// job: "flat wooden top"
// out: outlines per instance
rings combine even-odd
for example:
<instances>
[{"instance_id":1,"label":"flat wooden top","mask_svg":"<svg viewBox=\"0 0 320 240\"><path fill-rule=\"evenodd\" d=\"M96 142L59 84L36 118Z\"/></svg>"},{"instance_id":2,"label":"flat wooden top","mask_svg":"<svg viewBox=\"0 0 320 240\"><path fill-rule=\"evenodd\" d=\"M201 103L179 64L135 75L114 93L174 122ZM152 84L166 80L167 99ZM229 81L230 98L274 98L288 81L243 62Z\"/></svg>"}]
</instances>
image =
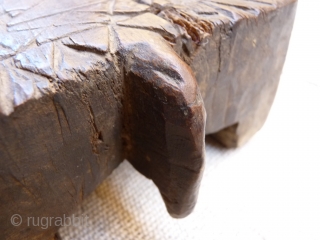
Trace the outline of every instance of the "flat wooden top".
<instances>
[{"instance_id":1,"label":"flat wooden top","mask_svg":"<svg viewBox=\"0 0 320 240\"><path fill-rule=\"evenodd\" d=\"M279 2L275 0L214 0L195 0L191 1L181 0L143 0L139 1L127 0L102 1L88 0L63 0L57 1L45 0L0 1L0 70L1 74L0 83L0 113L7 115L14 111L14 107L19 105L30 99L39 98L44 94L53 93L59 89L59 84L66 80L77 80L79 75L88 71L98 64L108 67L105 60L112 62L114 53L125 46L118 35L118 29L128 28L125 38L130 39L134 35L140 35L138 29L150 30L160 36L173 47L177 38L183 34L191 37L194 42L200 44L206 34L210 34L216 24L236 21L241 18L252 17L270 9L274 9ZM134 41L140 41L139 36ZM281 4L288 0L282 0Z\"/></svg>"}]
</instances>

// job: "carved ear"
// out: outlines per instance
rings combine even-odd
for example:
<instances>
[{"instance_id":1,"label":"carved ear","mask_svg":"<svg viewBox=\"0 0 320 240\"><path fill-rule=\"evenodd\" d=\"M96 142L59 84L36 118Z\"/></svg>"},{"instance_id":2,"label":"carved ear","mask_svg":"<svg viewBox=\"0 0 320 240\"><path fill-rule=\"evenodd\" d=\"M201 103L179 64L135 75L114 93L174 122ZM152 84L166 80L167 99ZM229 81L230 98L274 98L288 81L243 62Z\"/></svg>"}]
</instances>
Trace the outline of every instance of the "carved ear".
<instances>
[{"instance_id":1,"label":"carved ear","mask_svg":"<svg viewBox=\"0 0 320 240\"><path fill-rule=\"evenodd\" d=\"M161 38L149 37L141 30L144 39L152 39L152 41L132 41L131 44L127 44L123 53L126 59L125 68L125 99L124 104L125 122L124 138L126 150L126 157L136 169L155 183L164 199L168 212L174 217L184 217L192 211L196 202L200 180L202 176L204 161L204 138L205 112L200 94L195 79L191 70Z\"/></svg>"}]
</instances>

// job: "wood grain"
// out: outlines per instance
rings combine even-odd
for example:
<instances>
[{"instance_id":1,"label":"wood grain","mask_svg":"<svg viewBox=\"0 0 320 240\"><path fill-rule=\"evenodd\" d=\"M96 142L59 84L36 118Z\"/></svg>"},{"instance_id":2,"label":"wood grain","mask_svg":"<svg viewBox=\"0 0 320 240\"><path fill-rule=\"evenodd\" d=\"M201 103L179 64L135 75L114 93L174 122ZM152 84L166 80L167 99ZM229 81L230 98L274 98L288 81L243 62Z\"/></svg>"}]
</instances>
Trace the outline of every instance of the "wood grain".
<instances>
[{"instance_id":1,"label":"wood grain","mask_svg":"<svg viewBox=\"0 0 320 240\"><path fill-rule=\"evenodd\" d=\"M211 134L229 148L243 144L263 125L273 101L284 61L292 27L296 5L296 0L190 0L145 0L141 1L125 0L81 0L39 1L35 0L5 1L0 0L0 194L0 229L5 239L18 239L27 238L40 239L52 237L58 226L52 226L47 229L27 225L26 217L58 217L72 212L124 159L129 160L134 167L157 185L169 212L174 217L183 217L189 214L195 205L204 165L204 134ZM11 225L10 217L18 212L24 220L18 228Z\"/></svg>"}]
</instances>

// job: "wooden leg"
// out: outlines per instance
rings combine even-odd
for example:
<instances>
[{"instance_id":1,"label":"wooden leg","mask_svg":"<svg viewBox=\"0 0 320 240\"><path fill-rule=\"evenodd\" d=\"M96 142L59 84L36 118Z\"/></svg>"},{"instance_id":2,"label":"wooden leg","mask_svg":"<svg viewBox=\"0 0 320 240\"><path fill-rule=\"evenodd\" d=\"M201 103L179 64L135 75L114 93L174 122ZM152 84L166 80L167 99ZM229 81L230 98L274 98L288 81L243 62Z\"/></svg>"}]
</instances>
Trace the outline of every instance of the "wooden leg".
<instances>
[{"instance_id":1,"label":"wooden leg","mask_svg":"<svg viewBox=\"0 0 320 240\"><path fill-rule=\"evenodd\" d=\"M145 31L137 34L135 29L136 38L129 42L125 41L128 50L125 54L130 61L126 62L125 71L125 99L124 103L125 121L125 132L124 136L126 157L136 169L155 183L164 199L168 211L172 217L184 217L192 211L196 202L199 184L202 176L204 161L204 140L205 112L202 99L195 79L189 67L178 57L174 51L159 38ZM147 39L153 39L143 48L136 47ZM122 42L122 32L119 29L119 38ZM127 29L123 34L129 34Z\"/></svg>"}]
</instances>

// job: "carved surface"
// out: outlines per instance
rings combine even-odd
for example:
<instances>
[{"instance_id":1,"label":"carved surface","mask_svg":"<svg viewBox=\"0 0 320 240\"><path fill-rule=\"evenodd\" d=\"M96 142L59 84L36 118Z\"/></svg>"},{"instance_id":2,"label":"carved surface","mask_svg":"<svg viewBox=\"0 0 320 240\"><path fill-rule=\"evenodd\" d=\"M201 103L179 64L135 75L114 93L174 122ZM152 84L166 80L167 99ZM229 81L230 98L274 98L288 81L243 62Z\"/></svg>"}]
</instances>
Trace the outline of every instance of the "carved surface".
<instances>
[{"instance_id":1,"label":"carved surface","mask_svg":"<svg viewBox=\"0 0 320 240\"><path fill-rule=\"evenodd\" d=\"M104 56L109 52L109 41L116 37L115 26L119 26L144 29L157 32L173 44L178 41L179 36L186 34L199 44L204 37L213 31L214 26L222 22L235 21L241 18L247 18L258 15L262 12L275 8L275 1L268 0L260 1L223 0L217 1L146 1L140 2L119 0L109 1L59 1L59 4L48 0L42 1L8 1L1 1L0 15L0 36L2 40L0 48L1 70L2 75L1 82L1 88L6 89L6 94L0 101L0 111L6 115L10 114L15 107L32 98L38 98L48 92L55 92L59 87L59 81L75 79L75 74L84 73L99 62L104 62ZM25 80L19 80L19 75L25 75ZM38 75L31 75L30 72Z\"/></svg>"},{"instance_id":2,"label":"carved surface","mask_svg":"<svg viewBox=\"0 0 320 240\"><path fill-rule=\"evenodd\" d=\"M295 11L295 0L146 0L74 1L0 0L0 166L0 213L0 222L5 236L12 239L24 236L27 225L20 226L19 231L11 226L9 219L17 206L23 216L59 216L70 213L123 159L128 159L137 170L153 180L160 190L171 216L182 217L190 213L194 207L203 169L204 153L204 134L215 133L216 138L228 146L236 146L243 143L262 126L272 103L285 57ZM52 234L55 228L46 230L35 228L29 234L40 238ZM204 105L207 112L207 125L205 119Z\"/></svg>"}]
</instances>

